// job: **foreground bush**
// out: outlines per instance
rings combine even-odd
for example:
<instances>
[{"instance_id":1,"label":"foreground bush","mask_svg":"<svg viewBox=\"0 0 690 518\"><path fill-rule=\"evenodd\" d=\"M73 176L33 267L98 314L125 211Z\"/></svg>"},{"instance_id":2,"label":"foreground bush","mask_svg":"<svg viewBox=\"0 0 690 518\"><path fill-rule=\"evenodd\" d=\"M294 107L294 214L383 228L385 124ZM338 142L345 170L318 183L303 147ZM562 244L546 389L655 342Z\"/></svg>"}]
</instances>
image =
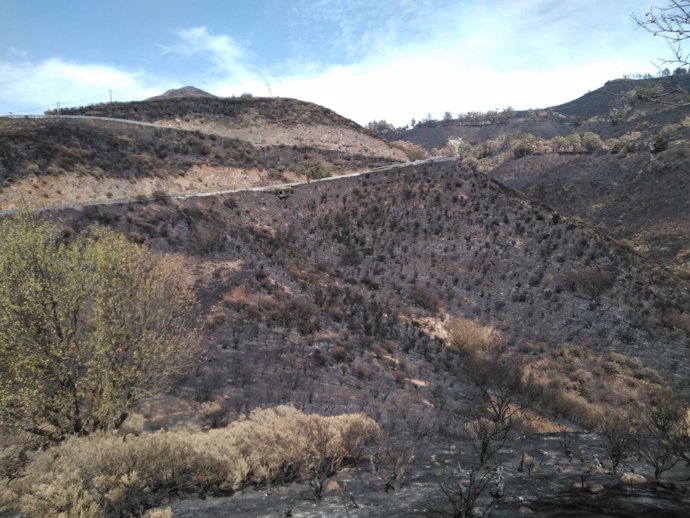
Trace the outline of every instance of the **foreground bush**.
<instances>
[{"instance_id":1,"label":"foreground bush","mask_svg":"<svg viewBox=\"0 0 690 518\"><path fill-rule=\"evenodd\" d=\"M177 378L188 373L197 357L194 335L194 294L183 282L182 263L174 257L155 257L147 248L129 242L122 236L103 229L97 229L67 240L55 224L27 212L0 222L0 426L40 435L51 441L60 441L68 434L82 434L118 428L139 399L169 389Z\"/></svg>"},{"instance_id":2,"label":"foreground bush","mask_svg":"<svg viewBox=\"0 0 690 518\"><path fill-rule=\"evenodd\" d=\"M160 432L124 437L106 433L96 434L89 437L74 437L57 446L36 455L19 478L10 485L15 494L13 505L28 515L50 517L137 516L147 509L158 505L170 495L192 491L226 493L254 484L278 483L308 478L314 473L332 473L358 456L365 443L379 439L379 427L373 420L361 414L328 417L304 414L290 407L282 406L273 409L257 410L224 428L203 432Z\"/></svg>"}]
</instances>

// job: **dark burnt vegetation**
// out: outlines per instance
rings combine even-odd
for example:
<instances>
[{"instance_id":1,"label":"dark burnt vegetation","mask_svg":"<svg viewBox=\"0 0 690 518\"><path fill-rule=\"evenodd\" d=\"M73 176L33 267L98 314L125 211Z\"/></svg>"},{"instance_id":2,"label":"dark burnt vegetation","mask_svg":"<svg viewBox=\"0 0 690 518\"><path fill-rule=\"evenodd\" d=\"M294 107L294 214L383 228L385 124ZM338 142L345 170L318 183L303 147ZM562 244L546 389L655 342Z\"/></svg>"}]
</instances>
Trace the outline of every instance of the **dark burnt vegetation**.
<instances>
[{"instance_id":1,"label":"dark burnt vegetation","mask_svg":"<svg viewBox=\"0 0 690 518\"><path fill-rule=\"evenodd\" d=\"M216 120L238 125L251 122L259 118L265 121L283 125L310 124L324 124L361 129L357 124L324 107L315 104L288 98L268 98L244 96L231 98L201 97L169 98L122 103L114 103L62 109L61 115L81 115L100 116L146 122L180 119L191 121L202 119L207 122Z\"/></svg>"},{"instance_id":2,"label":"dark burnt vegetation","mask_svg":"<svg viewBox=\"0 0 690 518\"><path fill-rule=\"evenodd\" d=\"M101 177L129 179L133 181L147 177L164 178L182 176L193 166L223 167L241 169L255 168L266 171L272 181L283 181L282 172L291 171L300 172L315 161L325 164L335 172L356 167L364 168L386 162L379 159L338 151L286 145L257 147L245 141L192 131L138 126L134 127L115 122L60 119L32 120L17 119L0 122L0 155L2 159L2 175L5 183L30 175L49 176L72 173Z\"/></svg>"},{"instance_id":3,"label":"dark burnt vegetation","mask_svg":"<svg viewBox=\"0 0 690 518\"><path fill-rule=\"evenodd\" d=\"M542 342L549 349L576 345L603 356L612 350L641 359L646 366L664 373L664 381L683 392L689 391L683 344L688 333L676 325L688 311L687 285L625 247L546 208L534 205L484 176L445 164L414 167L298 188L285 201L272 194L247 193L216 198L87 208L82 215L69 216L67 224L76 231L88 221L110 225L163 251L190 253L197 258L198 285L213 360L191 384L225 381L204 391L211 398L226 394L237 408L288 400L327 407L369 409L379 417L390 414L431 411L419 402L425 397L434 402L434 385L448 387L440 406L453 413L452 392L463 390L467 360L450 350L432 330L447 317L464 317L499 330L510 350L517 351Z\"/></svg>"},{"instance_id":4,"label":"dark burnt vegetation","mask_svg":"<svg viewBox=\"0 0 690 518\"><path fill-rule=\"evenodd\" d=\"M514 516L521 504L518 495L536 494L530 508L548 508L555 493L579 505L589 505L597 483L611 499L625 501L616 473L643 469L648 479L660 478L652 490L676 499L681 491L667 488L661 479L688 459L688 441L679 432L684 401L663 397L662 385L688 396L687 317L690 311L687 283L619 243L550 209L531 202L487 177L450 163L425 164L297 187L282 197L264 191L180 200L168 198L56 212L67 238L94 224L106 225L163 253L182 254L195 284L205 362L177 388L176 397L192 409L190 418L206 429L222 428L254 409L289 403L304 411L329 415L364 411L381 425L386 439L354 448L351 461L360 482L352 482L354 502L367 491L393 498L399 516L412 506L438 509L441 515L468 514L474 507ZM316 452L308 460L304 475L311 498L329 506L328 485L335 469ZM641 417L635 428L619 426L612 411L625 406ZM170 426L173 417L142 413L149 431ZM542 420L562 426L552 438L524 438L540 428ZM564 451L557 458L544 452L544 440ZM425 488L421 496L408 493L412 486ZM602 435L574 433L598 428ZM605 468L591 454L598 451Z\"/></svg>"},{"instance_id":5,"label":"dark burnt vegetation","mask_svg":"<svg viewBox=\"0 0 690 518\"><path fill-rule=\"evenodd\" d=\"M84 444L103 453L95 464L76 439L60 450L36 453L18 443L0 451L0 491L0 513L8 491L36 514L50 515L45 496L66 509L61 491L82 483L98 501L108 500L114 515L142 514L150 506L172 502L177 517L180 495L200 494L181 516L202 515L206 495L226 496L227 513L209 506L210 513L249 516L279 501L282 515L290 515L306 497L325 513L357 512L402 516L421 508L444 516L517 515L523 504L544 516L563 511L616 516L670 509L668 516L685 516L687 494L690 303L688 281L634 250L630 242L616 241L570 217L586 210L605 214L621 238L641 220L627 217L635 210L666 224L681 205L688 125L656 114L646 100L627 96L636 108L614 124L604 116L580 122L574 114L524 113L490 124L465 125L478 161L507 154L506 176L540 202L534 202L484 175L476 162L429 163L272 192L248 192L179 200L156 191L151 199L54 213L69 241L93 224L107 226L164 254L180 254L195 288L203 361L164 400L142 405L116 436L89 438ZM117 122L63 120L17 121L0 144L2 173L7 176L59 174L63 170L120 178L183 174L192 166L264 169L269 179L281 181L286 170L318 177L347 167L373 165L372 159L298 147L255 147L247 142L169 128L136 128ZM279 464L269 477L250 467L228 484L228 463L239 457L214 450L226 448L228 431L283 404L278 413L313 412L323 415L363 412L382 425L368 438L356 436L365 418L345 433L334 434L348 444L347 453L329 454L322 417L292 417L310 450ZM298 101L250 98L163 100L92 107L73 112L169 123L251 124L259 119L280 124L350 124L325 110ZM245 428L240 449L262 463L277 450L267 437L286 426L262 418L265 436ZM533 134L480 143L493 132L517 129L520 117ZM647 129L606 144L587 132L598 125L603 135L634 131L637 123ZM625 210L603 203L617 195L611 185L627 184ZM529 178L547 161L563 182ZM50 481L60 491L41 495L35 482ZM658 200L632 198L635 188L657 193ZM160 486L156 477L170 468L176 475ZM568 203L553 203L553 184ZM648 242L666 246L659 232ZM267 485L299 482L275 491ZM40 462L60 467L58 477Z\"/></svg>"},{"instance_id":6,"label":"dark burnt vegetation","mask_svg":"<svg viewBox=\"0 0 690 518\"><path fill-rule=\"evenodd\" d=\"M664 264L672 265L680 271L687 269L688 244L690 237L690 207L685 193L690 189L690 182L684 166L688 158L688 137L679 130L674 130L667 148L655 154L648 149L638 152L592 156L531 156L505 163L489 173L494 178L525 193L531 198L568 216L576 216L596 226L609 235L623 241L640 252Z\"/></svg>"}]
</instances>

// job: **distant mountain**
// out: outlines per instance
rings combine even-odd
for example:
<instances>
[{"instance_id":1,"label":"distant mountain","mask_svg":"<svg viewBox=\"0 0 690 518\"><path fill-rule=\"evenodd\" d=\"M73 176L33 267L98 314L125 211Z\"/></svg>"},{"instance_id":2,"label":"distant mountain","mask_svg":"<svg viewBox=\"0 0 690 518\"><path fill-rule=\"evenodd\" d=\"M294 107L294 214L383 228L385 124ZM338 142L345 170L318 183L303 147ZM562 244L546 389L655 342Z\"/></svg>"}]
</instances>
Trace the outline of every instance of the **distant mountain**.
<instances>
[{"instance_id":1,"label":"distant mountain","mask_svg":"<svg viewBox=\"0 0 690 518\"><path fill-rule=\"evenodd\" d=\"M449 138L461 138L465 143L478 144L490 140L524 132L542 138L550 138L567 135L573 132L594 131L604 138L615 137L639 130L642 137L650 138L666 124L676 122L686 116L688 112L678 109L690 100L690 74L680 74L675 76L643 80L621 79L609 81L602 87L564 104L552 107L518 111L508 110L470 116L451 120L418 122L413 128L388 131L380 136L391 141L404 140L420 145L429 150L442 148Z\"/></svg>"},{"instance_id":2,"label":"distant mountain","mask_svg":"<svg viewBox=\"0 0 690 518\"><path fill-rule=\"evenodd\" d=\"M214 95L192 86L186 86L178 89L171 89L160 95L148 98L147 101L175 98L195 97L199 97L218 98Z\"/></svg>"}]
</instances>

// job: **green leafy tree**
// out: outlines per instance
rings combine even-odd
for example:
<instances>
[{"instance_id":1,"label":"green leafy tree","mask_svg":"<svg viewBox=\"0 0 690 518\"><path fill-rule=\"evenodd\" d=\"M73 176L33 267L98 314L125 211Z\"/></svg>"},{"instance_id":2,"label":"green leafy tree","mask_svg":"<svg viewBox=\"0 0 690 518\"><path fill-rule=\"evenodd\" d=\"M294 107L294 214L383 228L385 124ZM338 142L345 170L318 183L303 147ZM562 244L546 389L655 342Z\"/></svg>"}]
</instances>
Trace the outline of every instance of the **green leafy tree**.
<instances>
[{"instance_id":1,"label":"green leafy tree","mask_svg":"<svg viewBox=\"0 0 690 518\"><path fill-rule=\"evenodd\" d=\"M600 149L604 146L603 140L601 138L597 133L586 131L582 136L582 145L587 153L592 153Z\"/></svg>"},{"instance_id":2,"label":"green leafy tree","mask_svg":"<svg viewBox=\"0 0 690 518\"><path fill-rule=\"evenodd\" d=\"M0 426L19 428L58 441L68 434L82 434L119 427L135 404L142 398L168 389L179 376L187 373L198 352L192 337L194 302L191 290L182 283L180 260L170 257L155 258L145 247L128 242L125 237L103 229L96 229L67 242L56 225L30 213L23 213L0 223Z\"/></svg>"}]
</instances>

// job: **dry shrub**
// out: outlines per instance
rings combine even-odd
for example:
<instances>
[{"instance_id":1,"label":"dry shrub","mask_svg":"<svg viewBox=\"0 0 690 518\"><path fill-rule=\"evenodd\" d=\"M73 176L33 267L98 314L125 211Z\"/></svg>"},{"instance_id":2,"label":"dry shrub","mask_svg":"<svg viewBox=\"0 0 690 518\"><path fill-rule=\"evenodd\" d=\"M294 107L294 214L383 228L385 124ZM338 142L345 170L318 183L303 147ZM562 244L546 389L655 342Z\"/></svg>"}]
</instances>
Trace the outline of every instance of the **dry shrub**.
<instances>
[{"instance_id":1,"label":"dry shrub","mask_svg":"<svg viewBox=\"0 0 690 518\"><path fill-rule=\"evenodd\" d=\"M667 315L665 319L668 325L675 328L680 330L686 334L690 335L690 314L682 314L677 310L670 310Z\"/></svg>"},{"instance_id":2,"label":"dry shrub","mask_svg":"<svg viewBox=\"0 0 690 518\"><path fill-rule=\"evenodd\" d=\"M554 385L543 389L543 392L539 399L539 404L541 408L556 415L565 417L588 428L594 427L597 423L600 415L598 407L589 402L579 394L566 390L563 386Z\"/></svg>"},{"instance_id":3,"label":"dry shrub","mask_svg":"<svg viewBox=\"0 0 690 518\"><path fill-rule=\"evenodd\" d=\"M0 515L4 515L4 513L9 513L13 509L17 507L18 496L12 488L9 483L9 479L4 478L0 478Z\"/></svg>"},{"instance_id":4,"label":"dry shrub","mask_svg":"<svg viewBox=\"0 0 690 518\"><path fill-rule=\"evenodd\" d=\"M257 410L223 428L206 432L162 431L123 438L112 434L100 433L87 437L74 437L55 447L36 454L21 476L9 488L19 495L19 507L26 515L72 517L141 515L145 510L159 505L165 496L192 491L230 492L249 485L304 479L316 470L331 473L359 456L364 443L378 439L379 427L373 420L361 414L333 416L306 415L291 407L281 406L273 409Z\"/></svg>"},{"instance_id":5,"label":"dry shrub","mask_svg":"<svg viewBox=\"0 0 690 518\"><path fill-rule=\"evenodd\" d=\"M204 255L219 251L224 248L226 237L222 231L221 225L217 223L205 220L201 220L195 222L190 229L189 243L192 251L200 255Z\"/></svg>"},{"instance_id":6,"label":"dry shrub","mask_svg":"<svg viewBox=\"0 0 690 518\"><path fill-rule=\"evenodd\" d=\"M209 313L203 317L203 322L206 327L211 330L215 329L222 325L226 322L226 316L224 312L219 308L215 308Z\"/></svg>"},{"instance_id":7,"label":"dry shrub","mask_svg":"<svg viewBox=\"0 0 690 518\"><path fill-rule=\"evenodd\" d=\"M250 294L246 286L236 286L230 291L224 294L222 299L224 305L231 307L236 306L234 307L245 308L250 302Z\"/></svg>"},{"instance_id":8,"label":"dry shrub","mask_svg":"<svg viewBox=\"0 0 690 518\"><path fill-rule=\"evenodd\" d=\"M203 427L212 428L217 428L223 424L227 424L227 417L228 409L227 400L221 396L212 401L208 401L201 404L197 412L197 419Z\"/></svg>"},{"instance_id":9,"label":"dry shrub","mask_svg":"<svg viewBox=\"0 0 690 518\"><path fill-rule=\"evenodd\" d=\"M462 165L463 167L472 171L478 171L480 167L480 161L476 158L472 156L469 156L462 159Z\"/></svg>"},{"instance_id":10,"label":"dry shrub","mask_svg":"<svg viewBox=\"0 0 690 518\"><path fill-rule=\"evenodd\" d=\"M402 151L407 155L408 159L413 161L428 158L429 154L424 148L416 144L406 141L394 141L389 143L390 145Z\"/></svg>"},{"instance_id":11,"label":"dry shrub","mask_svg":"<svg viewBox=\"0 0 690 518\"><path fill-rule=\"evenodd\" d=\"M450 345L462 352L477 355L482 355L487 352L491 353L503 346L503 340L501 334L497 330L490 326L484 326L467 318L455 318L450 321L447 327Z\"/></svg>"},{"instance_id":12,"label":"dry shrub","mask_svg":"<svg viewBox=\"0 0 690 518\"><path fill-rule=\"evenodd\" d=\"M612 272L605 271L597 267L589 267L584 270L568 272L564 275L564 280L567 288L571 291L577 291L588 297L593 301L597 301L600 296L611 288L615 281L615 274Z\"/></svg>"},{"instance_id":13,"label":"dry shrub","mask_svg":"<svg viewBox=\"0 0 690 518\"><path fill-rule=\"evenodd\" d=\"M143 516L145 518L173 518L174 516L171 506L166 507L161 507L148 510Z\"/></svg>"}]
</instances>

